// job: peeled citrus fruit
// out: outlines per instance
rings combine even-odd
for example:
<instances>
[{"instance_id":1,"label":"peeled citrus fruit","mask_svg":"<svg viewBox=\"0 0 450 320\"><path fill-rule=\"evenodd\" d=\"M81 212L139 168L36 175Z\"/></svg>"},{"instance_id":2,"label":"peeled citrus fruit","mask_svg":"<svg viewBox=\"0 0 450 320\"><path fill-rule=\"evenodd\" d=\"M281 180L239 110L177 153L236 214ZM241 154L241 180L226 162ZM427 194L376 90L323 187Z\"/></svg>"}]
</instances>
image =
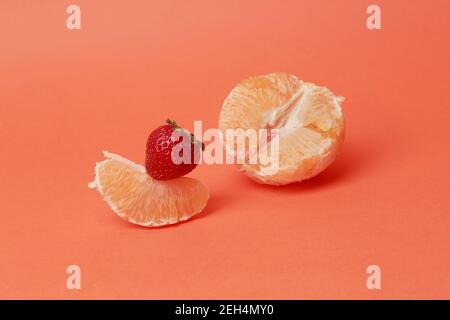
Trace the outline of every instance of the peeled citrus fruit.
<instances>
[{"instance_id":1,"label":"peeled citrus fruit","mask_svg":"<svg viewBox=\"0 0 450 320\"><path fill-rule=\"evenodd\" d=\"M151 178L146 172L144 167L120 156L108 152L104 152L106 159L96 164L95 173L95 180L89 184L90 188L97 189L114 212L120 217L132 223L148 227L154 227L177 223L188 219L201 211L207 204L209 197L208 189L198 180L191 178L185 177L164 181L159 181Z\"/></svg>"},{"instance_id":2,"label":"peeled citrus fruit","mask_svg":"<svg viewBox=\"0 0 450 320\"><path fill-rule=\"evenodd\" d=\"M240 170L256 181L267 184L280 185L292 183L313 177L328 167L334 160L344 140L344 119L341 107L344 98L336 96L328 89L311 83L304 82L295 76L283 73L274 73L266 75L249 78L236 86L227 97L222 107L219 122L219 127L224 137L227 129L257 130L262 129L276 129L279 147L275 154L270 154L270 145L273 140L267 139L266 145L257 147L268 149L270 158L276 156L278 160L277 170L268 170L266 165L260 163L239 163ZM247 143L239 149L234 141L225 140L226 150L234 150L234 154L248 153L250 148Z\"/></svg>"}]
</instances>

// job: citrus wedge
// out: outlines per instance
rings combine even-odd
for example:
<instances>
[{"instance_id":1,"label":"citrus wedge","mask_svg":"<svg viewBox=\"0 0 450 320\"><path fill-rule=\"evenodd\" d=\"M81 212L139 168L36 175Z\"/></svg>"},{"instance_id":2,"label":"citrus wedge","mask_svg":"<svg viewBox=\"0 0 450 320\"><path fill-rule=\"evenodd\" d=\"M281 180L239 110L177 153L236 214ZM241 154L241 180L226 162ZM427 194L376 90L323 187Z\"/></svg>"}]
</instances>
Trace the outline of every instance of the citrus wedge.
<instances>
[{"instance_id":1,"label":"citrus wedge","mask_svg":"<svg viewBox=\"0 0 450 320\"><path fill-rule=\"evenodd\" d=\"M97 189L107 203L118 216L131 223L147 227L154 227L177 223L188 219L203 210L209 200L209 194L206 186L196 179L185 177L164 181L153 180L147 173L144 167L120 156L104 151L105 160L96 164L95 171L95 180L88 185L92 189Z\"/></svg>"}]
</instances>

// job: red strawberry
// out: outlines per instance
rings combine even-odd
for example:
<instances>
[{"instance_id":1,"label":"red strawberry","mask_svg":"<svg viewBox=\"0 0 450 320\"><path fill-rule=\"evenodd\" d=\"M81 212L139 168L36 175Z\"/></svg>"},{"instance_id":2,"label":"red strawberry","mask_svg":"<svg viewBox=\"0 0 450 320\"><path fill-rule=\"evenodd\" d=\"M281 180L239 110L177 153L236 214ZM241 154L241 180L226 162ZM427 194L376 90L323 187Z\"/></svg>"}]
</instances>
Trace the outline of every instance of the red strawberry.
<instances>
[{"instance_id":1,"label":"red strawberry","mask_svg":"<svg viewBox=\"0 0 450 320\"><path fill-rule=\"evenodd\" d=\"M204 148L203 144L195 140L193 135L188 133L186 130L178 126L175 121L168 119L167 124L159 127L150 134L147 141L145 166L148 174L155 179L160 180L167 180L177 178L185 175L193 170L197 165L200 158L200 152ZM183 155L186 150L190 151L190 155ZM175 146L176 150L172 152Z\"/></svg>"}]
</instances>

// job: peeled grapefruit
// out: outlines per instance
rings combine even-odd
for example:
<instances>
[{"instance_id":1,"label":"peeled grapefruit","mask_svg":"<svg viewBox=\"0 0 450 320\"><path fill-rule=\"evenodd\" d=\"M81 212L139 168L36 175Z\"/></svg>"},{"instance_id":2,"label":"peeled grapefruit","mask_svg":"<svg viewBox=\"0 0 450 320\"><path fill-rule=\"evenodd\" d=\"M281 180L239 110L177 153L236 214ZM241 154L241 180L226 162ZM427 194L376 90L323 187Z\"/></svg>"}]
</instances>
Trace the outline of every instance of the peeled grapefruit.
<instances>
[{"instance_id":1,"label":"peeled grapefruit","mask_svg":"<svg viewBox=\"0 0 450 320\"><path fill-rule=\"evenodd\" d=\"M283 73L275 73L250 78L238 84L230 93L224 102L220 114L219 127L224 137L227 129L255 129L277 129L279 147L277 153L269 155L278 157L278 170L267 170L266 166L260 163L244 163L238 165L241 171L253 179L261 183L277 185L282 185L300 181L314 177L325 169L333 162L341 147L344 139L344 118L341 106L344 98L335 95L329 89L310 83L304 82L295 76ZM231 150L239 147L232 141L225 141L226 150ZM249 153L245 150L233 150L234 154ZM268 149L271 142L268 138L266 146L260 146ZM246 143L241 149L249 147Z\"/></svg>"}]
</instances>

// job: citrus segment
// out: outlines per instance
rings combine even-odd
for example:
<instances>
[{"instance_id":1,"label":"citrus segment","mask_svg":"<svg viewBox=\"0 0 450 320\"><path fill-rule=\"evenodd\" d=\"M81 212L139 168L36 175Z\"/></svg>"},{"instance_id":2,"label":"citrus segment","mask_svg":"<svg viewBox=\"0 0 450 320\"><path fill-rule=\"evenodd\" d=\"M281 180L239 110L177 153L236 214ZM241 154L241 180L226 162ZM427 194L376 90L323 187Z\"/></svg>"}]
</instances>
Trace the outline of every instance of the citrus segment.
<instances>
[{"instance_id":1,"label":"citrus segment","mask_svg":"<svg viewBox=\"0 0 450 320\"><path fill-rule=\"evenodd\" d=\"M122 218L132 223L148 227L153 227L171 224L186 220L198 213L206 206L209 196L207 188L198 180L191 178L185 177L164 181L159 181L151 178L146 172L144 167L120 156L108 152L104 152L106 159L95 166L95 180L89 184L90 188L97 189L114 212Z\"/></svg>"}]
</instances>

